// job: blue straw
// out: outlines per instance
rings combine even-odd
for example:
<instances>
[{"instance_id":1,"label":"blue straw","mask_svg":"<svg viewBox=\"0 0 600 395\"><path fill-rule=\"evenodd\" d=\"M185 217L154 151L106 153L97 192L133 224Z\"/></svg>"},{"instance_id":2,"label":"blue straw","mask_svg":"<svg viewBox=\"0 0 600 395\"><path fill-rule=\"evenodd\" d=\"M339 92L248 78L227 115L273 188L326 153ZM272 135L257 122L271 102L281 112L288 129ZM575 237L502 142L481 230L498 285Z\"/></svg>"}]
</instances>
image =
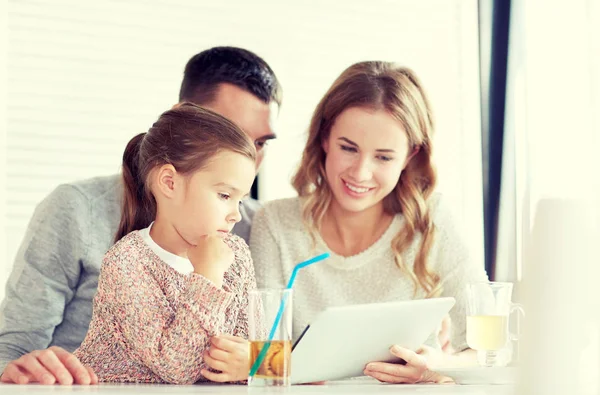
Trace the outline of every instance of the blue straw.
<instances>
[{"instance_id":1,"label":"blue straw","mask_svg":"<svg viewBox=\"0 0 600 395\"><path fill-rule=\"evenodd\" d=\"M264 345L251 368L249 376L253 377L262 363L266 355L274 336L282 316L286 304L288 293L284 293L274 322L269 335L268 342ZM299 270L314 263L318 262L329 257L330 253L324 253L322 254L300 263L295 266L285 289L291 289L295 280L297 274Z\"/></svg>"}]
</instances>

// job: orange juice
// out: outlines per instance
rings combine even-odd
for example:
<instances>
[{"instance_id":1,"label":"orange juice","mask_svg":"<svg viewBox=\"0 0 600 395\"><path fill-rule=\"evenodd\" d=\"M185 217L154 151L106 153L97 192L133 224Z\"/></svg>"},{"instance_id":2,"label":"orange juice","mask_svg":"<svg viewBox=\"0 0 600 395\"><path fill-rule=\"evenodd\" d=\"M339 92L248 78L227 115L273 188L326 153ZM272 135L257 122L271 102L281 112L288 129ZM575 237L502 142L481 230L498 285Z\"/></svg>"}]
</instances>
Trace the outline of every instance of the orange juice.
<instances>
[{"instance_id":1,"label":"orange juice","mask_svg":"<svg viewBox=\"0 0 600 395\"><path fill-rule=\"evenodd\" d=\"M289 380L291 364L291 354L292 346L291 341L283 341L275 340L270 342L271 343L266 355L261 365L256 372L254 378L261 379L268 379L281 380L283 386L283 382ZM250 341L250 369L264 346L268 342L264 341Z\"/></svg>"}]
</instances>

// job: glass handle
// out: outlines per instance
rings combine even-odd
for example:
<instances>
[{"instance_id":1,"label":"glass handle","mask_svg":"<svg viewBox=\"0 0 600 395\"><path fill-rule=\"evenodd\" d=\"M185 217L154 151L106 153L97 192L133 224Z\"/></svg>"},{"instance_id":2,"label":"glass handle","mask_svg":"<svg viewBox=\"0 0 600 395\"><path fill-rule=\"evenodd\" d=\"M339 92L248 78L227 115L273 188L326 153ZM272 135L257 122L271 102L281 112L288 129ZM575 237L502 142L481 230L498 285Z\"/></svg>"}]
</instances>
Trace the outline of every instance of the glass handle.
<instances>
[{"instance_id":1,"label":"glass handle","mask_svg":"<svg viewBox=\"0 0 600 395\"><path fill-rule=\"evenodd\" d=\"M517 313L517 315L514 326L510 325L517 331L515 332L509 331L509 335L511 348L511 356L512 364L519 364L521 357L521 349L520 338L522 334L521 327L522 329L521 321L525 316L525 312L523 306L519 304L513 303L511 305L509 317L513 315L513 313ZM513 319L509 319L509 326L512 320Z\"/></svg>"},{"instance_id":2,"label":"glass handle","mask_svg":"<svg viewBox=\"0 0 600 395\"><path fill-rule=\"evenodd\" d=\"M516 329L516 333L510 332L510 340L514 341L518 341L522 333L521 332L521 319L525 317L525 311L523 305L515 303L511 303L510 314L508 314L512 317L513 313L517 312ZM511 321L509 318L509 322Z\"/></svg>"}]
</instances>

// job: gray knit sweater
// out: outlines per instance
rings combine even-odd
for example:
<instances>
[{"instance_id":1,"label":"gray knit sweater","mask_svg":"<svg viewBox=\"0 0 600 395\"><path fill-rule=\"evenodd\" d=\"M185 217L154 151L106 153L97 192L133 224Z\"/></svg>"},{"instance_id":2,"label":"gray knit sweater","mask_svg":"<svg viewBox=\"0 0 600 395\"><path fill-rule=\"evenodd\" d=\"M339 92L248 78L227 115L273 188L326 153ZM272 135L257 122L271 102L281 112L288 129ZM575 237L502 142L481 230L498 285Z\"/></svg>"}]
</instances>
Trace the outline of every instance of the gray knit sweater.
<instances>
[{"instance_id":1,"label":"gray knit sweater","mask_svg":"<svg viewBox=\"0 0 600 395\"><path fill-rule=\"evenodd\" d=\"M30 222L6 286L6 296L0 307L0 374L7 363L31 351L55 345L72 352L80 345L86 334L92 315L92 301L97 289L99 271L103 256L111 246L119 223L122 188L119 175L112 175L60 186L38 205ZM251 220L259 205L255 200L248 200L241 208L243 220L235 226L233 232L248 241Z\"/></svg>"}]
</instances>

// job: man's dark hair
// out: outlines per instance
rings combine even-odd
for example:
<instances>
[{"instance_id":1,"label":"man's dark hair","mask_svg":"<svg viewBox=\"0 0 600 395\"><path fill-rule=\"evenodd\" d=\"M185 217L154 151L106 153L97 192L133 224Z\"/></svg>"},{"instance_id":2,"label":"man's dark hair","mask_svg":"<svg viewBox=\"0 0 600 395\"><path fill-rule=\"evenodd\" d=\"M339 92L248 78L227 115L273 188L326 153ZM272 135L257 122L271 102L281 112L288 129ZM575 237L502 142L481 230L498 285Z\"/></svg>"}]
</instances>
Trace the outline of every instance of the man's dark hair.
<instances>
[{"instance_id":1,"label":"man's dark hair","mask_svg":"<svg viewBox=\"0 0 600 395\"><path fill-rule=\"evenodd\" d=\"M220 84L227 83L234 85L252 94L266 103L276 102L280 107L282 99L282 90L279 82L272 69L262 58L247 50L234 47L214 47L199 53L191 58L186 65L178 101L188 101L200 104L210 103L214 98Z\"/></svg>"}]
</instances>

